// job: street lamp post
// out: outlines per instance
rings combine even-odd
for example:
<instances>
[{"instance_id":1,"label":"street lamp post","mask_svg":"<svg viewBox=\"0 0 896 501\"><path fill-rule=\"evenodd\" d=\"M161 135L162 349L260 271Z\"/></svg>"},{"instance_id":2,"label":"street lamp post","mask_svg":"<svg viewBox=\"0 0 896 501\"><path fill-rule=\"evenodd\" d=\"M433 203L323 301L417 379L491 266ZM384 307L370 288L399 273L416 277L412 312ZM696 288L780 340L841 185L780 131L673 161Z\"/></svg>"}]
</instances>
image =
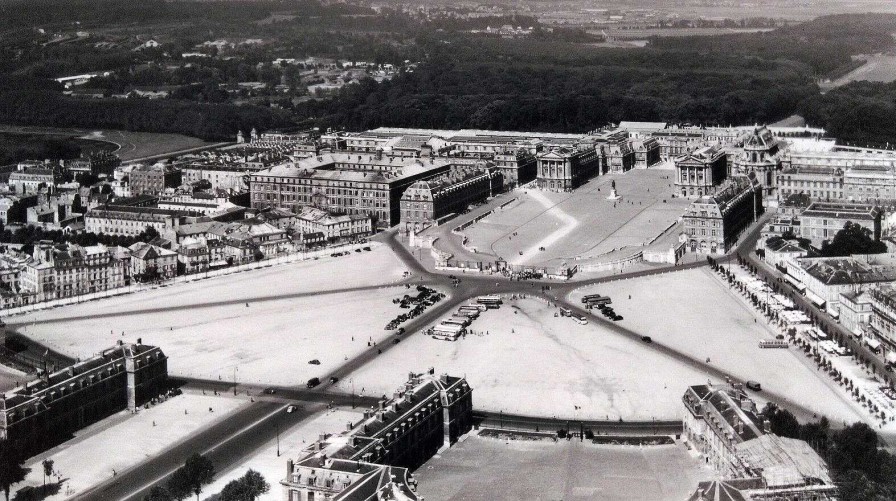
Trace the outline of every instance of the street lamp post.
<instances>
[{"instance_id":1,"label":"street lamp post","mask_svg":"<svg viewBox=\"0 0 896 501\"><path fill-rule=\"evenodd\" d=\"M235 364L233 372L233 395L236 396L237 394L237 384L236 373L238 369L238 368Z\"/></svg>"},{"instance_id":2,"label":"street lamp post","mask_svg":"<svg viewBox=\"0 0 896 501\"><path fill-rule=\"evenodd\" d=\"M355 406L355 389L354 385L353 378L350 378L350 382L352 386L352 407L354 410Z\"/></svg>"}]
</instances>

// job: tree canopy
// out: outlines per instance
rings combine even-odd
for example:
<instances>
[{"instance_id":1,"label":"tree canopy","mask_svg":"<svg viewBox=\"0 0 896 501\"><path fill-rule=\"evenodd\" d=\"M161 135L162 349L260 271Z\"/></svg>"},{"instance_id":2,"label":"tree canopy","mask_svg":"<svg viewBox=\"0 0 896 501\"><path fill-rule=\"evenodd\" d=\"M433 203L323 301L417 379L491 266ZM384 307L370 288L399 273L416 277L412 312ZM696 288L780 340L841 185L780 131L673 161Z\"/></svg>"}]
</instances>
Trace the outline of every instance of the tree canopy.
<instances>
[{"instance_id":1,"label":"tree canopy","mask_svg":"<svg viewBox=\"0 0 896 501\"><path fill-rule=\"evenodd\" d=\"M855 254L873 254L886 252L886 244L875 239L872 234L871 230L856 223L847 221L843 229L838 232L830 242L823 243L820 254L825 257L849 256Z\"/></svg>"},{"instance_id":2,"label":"tree canopy","mask_svg":"<svg viewBox=\"0 0 896 501\"><path fill-rule=\"evenodd\" d=\"M260 473L250 468L245 475L228 483L220 493L219 501L254 501L261 495L268 492L271 489L269 484Z\"/></svg>"}]
</instances>

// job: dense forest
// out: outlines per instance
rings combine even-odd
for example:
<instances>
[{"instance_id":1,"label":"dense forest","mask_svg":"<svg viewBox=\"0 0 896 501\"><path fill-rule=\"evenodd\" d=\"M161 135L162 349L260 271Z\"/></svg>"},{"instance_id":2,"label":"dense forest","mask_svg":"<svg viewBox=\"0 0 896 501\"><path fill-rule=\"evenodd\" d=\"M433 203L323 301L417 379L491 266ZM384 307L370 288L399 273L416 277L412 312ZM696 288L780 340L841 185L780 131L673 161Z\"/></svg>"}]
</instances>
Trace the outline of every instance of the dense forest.
<instances>
[{"instance_id":1,"label":"dense forest","mask_svg":"<svg viewBox=\"0 0 896 501\"><path fill-rule=\"evenodd\" d=\"M378 11L345 3L321 4L314 1L188 2L101 0L39 0L40 9L23 0L0 3L0 28L13 17L18 26L50 22L54 19L79 19L84 27L139 23L164 26L164 44L161 48L136 52L127 47L107 49L91 44L34 44L22 30L7 32L0 44L0 114L4 121L19 124L116 128L155 132L176 132L208 139L229 138L238 129L303 125L360 130L380 126L504 129L583 132L619 120L642 120L715 125L770 123L797 112L845 141L877 145L896 142L896 85L857 83L821 95L816 80L855 66L850 55L880 51L892 46L896 15L833 15L767 32L704 37L652 38L646 48L612 48L595 46L593 36L573 30L548 30L529 17L497 17L473 20L419 19L389 8ZM321 99L302 95L301 66L270 64L277 57L303 57L308 55L400 64L404 61L421 63L380 84L371 79L343 87L336 96ZM175 86L168 100L66 98L51 77L87 71L113 70L115 75L90 82L110 94L140 85ZM203 41L225 36L262 38L265 43L236 48L228 57L209 57L183 64L179 57ZM467 30L504 24L533 27L533 34L525 38L507 39L471 34ZM223 87L245 81L262 83L268 90L238 93L226 92Z\"/></svg>"},{"instance_id":2,"label":"dense forest","mask_svg":"<svg viewBox=\"0 0 896 501\"><path fill-rule=\"evenodd\" d=\"M0 133L0 165L5 165L31 159L71 159L78 158L81 154L81 148L76 141L66 138L49 137L45 135L23 134L6 134Z\"/></svg>"}]
</instances>

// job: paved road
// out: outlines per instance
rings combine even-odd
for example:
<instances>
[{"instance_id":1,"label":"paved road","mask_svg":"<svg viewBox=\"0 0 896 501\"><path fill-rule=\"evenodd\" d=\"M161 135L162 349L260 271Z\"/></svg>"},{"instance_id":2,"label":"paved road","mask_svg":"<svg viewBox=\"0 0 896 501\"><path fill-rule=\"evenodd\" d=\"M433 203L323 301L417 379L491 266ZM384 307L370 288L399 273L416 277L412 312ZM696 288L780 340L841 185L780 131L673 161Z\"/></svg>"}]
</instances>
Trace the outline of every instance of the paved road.
<instances>
[{"instance_id":1,"label":"paved road","mask_svg":"<svg viewBox=\"0 0 896 501\"><path fill-rule=\"evenodd\" d=\"M205 452L220 470L224 470L276 436L277 431L293 425L323 408L323 402L332 402L338 405L374 405L375 399L333 391L333 384L328 380L331 376L343 379L384 352L392 349L401 338L419 334L439 317L474 297L485 294L509 294L522 293L542 296L583 312L580 306L568 303L565 298L571 290L587 285L693 268L707 265L702 261L677 267L668 267L565 283L542 281L514 282L501 276L460 275L461 282L454 288L446 274L428 272L398 240L394 230L377 237L387 243L412 274L407 283L437 285L451 293L451 297L429 308L423 315L406 323L404 336L394 333L385 340L321 378L322 384L313 389L301 387L277 387L276 392L226 420L173 447L164 454L126 472L92 490L83 499L138 499L153 483L162 481L193 452ZM660 343L650 343L643 346L722 379L730 374ZM192 386L217 391L247 391L257 395L265 389L256 385L238 385L235 389L232 382L190 379L186 382ZM803 407L773 392L766 392L764 396L802 415L807 412ZM609 331L630 338L640 339L641 335L620 325L592 316L597 321L604 322ZM608 429L643 429L644 423L614 424L593 421L595 427L602 426ZM298 413L286 414L284 400L294 399L312 403L303 405ZM508 416L521 426L539 422L544 418L520 416ZM250 301L275 300L321 294L317 292L259 298ZM680 428L680 423L670 422L661 425L651 422L650 427ZM749 236L757 237L760 225L756 225ZM371 290L384 286L371 286L351 290ZM236 304L244 302L233 300L219 304ZM749 240L745 240L738 248L748 247ZM484 419L495 419L486 413ZM546 292L540 288L545 285L549 287ZM322 293L344 292L335 290Z\"/></svg>"},{"instance_id":2,"label":"paved road","mask_svg":"<svg viewBox=\"0 0 896 501\"><path fill-rule=\"evenodd\" d=\"M299 424L305 419L325 408L324 404L304 404L297 407L296 412L286 413L286 404L270 401L258 401L238 411L233 415L192 436L161 454L113 477L74 498L83 501L141 500L155 483L164 483L172 472L182 465L189 456L197 452L206 455L214 464L217 471L225 471L237 465L244 458L276 438L279 433Z\"/></svg>"},{"instance_id":3,"label":"paved road","mask_svg":"<svg viewBox=\"0 0 896 501\"><path fill-rule=\"evenodd\" d=\"M861 360L870 362L876 374L884 378L892 386L894 382L893 374L886 367L886 363L855 338L852 334L823 309L818 308L788 282L780 279L780 273L772 269L764 262L760 260L752 252L744 252L740 255L754 266L760 278L771 284L777 284L794 302L799 309L815 319L816 324L822 327L824 331L835 336L841 343L845 344L858 355Z\"/></svg>"}]
</instances>

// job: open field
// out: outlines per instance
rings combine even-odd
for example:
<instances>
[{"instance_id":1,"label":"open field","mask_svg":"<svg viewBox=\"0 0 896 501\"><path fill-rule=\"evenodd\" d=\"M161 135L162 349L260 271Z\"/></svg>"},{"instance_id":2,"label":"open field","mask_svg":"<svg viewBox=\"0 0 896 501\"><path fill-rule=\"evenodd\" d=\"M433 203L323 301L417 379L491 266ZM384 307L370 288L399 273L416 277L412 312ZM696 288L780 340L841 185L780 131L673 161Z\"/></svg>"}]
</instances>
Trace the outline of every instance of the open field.
<instances>
[{"instance_id":1,"label":"open field","mask_svg":"<svg viewBox=\"0 0 896 501\"><path fill-rule=\"evenodd\" d=\"M671 170L649 169L598 177L571 193L557 193L517 190L514 194L519 199L503 209L494 213L465 230L470 246L481 252L490 253L516 264L539 265L543 264L558 265L565 261L572 264L575 257L584 260L596 258L622 248L636 249L655 237L680 217L688 203L685 199L671 198L672 188ZM619 195L624 198L620 201L606 200L615 179Z\"/></svg>"},{"instance_id":2,"label":"open field","mask_svg":"<svg viewBox=\"0 0 896 501\"><path fill-rule=\"evenodd\" d=\"M278 482L285 477L287 459L299 460L301 450L318 439L321 433L330 433L337 434L343 431L349 421L358 422L361 417L361 410L353 411L349 409L338 409L319 413L303 421L299 425L281 432L279 440L280 457L277 456L277 440L270 442L245 459L237 468L218 473L214 482L203 489L207 495L220 492L227 483L244 475L248 469L252 469L262 474L271 487L269 492L260 496L256 501L278 501L283 499L283 491Z\"/></svg>"},{"instance_id":3,"label":"open field","mask_svg":"<svg viewBox=\"0 0 896 501\"><path fill-rule=\"evenodd\" d=\"M860 57L867 60L865 64L841 77L829 83L821 84L822 90L828 90L856 81L884 82L885 83L896 81L896 55L890 54L877 54L873 55L865 55Z\"/></svg>"},{"instance_id":4,"label":"open field","mask_svg":"<svg viewBox=\"0 0 896 501\"><path fill-rule=\"evenodd\" d=\"M540 300L528 298L508 302L499 309L485 311L469 328L477 332L454 342L436 340L424 335L415 335L353 374L355 388L364 388L366 395L389 394L409 371L421 371L431 366L439 372L466 376L474 390L474 407L478 409L530 415L591 419L677 419L683 411L680 399L688 385L707 381L705 374L646 349L638 342L620 337L595 324L579 325L570 318L553 316L559 310Z\"/></svg>"},{"instance_id":5,"label":"open field","mask_svg":"<svg viewBox=\"0 0 896 501\"><path fill-rule=\"evenodd\" d=\"M56 500L72 498L89 488L112 477L114 472L119 473L149 458L161 453L169 447L212 423L222 419L249 401L245 398L210 396L188 392L134 414L123 411L92 426L79 431L75 438L57 447L30 459L25 466L31 470L25 482L16 485L13 492L24 487L40 487L43 483L42 461L48 458L54 461L54 468L64 480L60 490L45 499ZM55 477L47 480L55 483Z\"/></svg>"},{"instance_id":6,"label":"open field","mask_svg":"<svg viewBox=\"0 0 896 501\"><path fill-rule=\"evenodd\" d=\"M579 289L569 299L577 304L584 293L600 293L612 297L614 310L624 317L623 325L654 340L700 360L705 360L743 380L755 380L762 383L763 388L784 396L819 414L823 414L836 421L854 422L863 419L863 415L841 395L833 383L818 373L793 349L759 349L758 341L773 338L775 334L759 315L754 315L743 302L707 269L696 269L610 283Z\"/></svg>"},{"instance_id":7,"label":"open field","mask_svg":"<svg viewBox=\"0 0 896 501\"><path fill-rule=\"evenodd\" d=\"M124 161L164 154L213 144L193 137L176 134L170 134L108 130L100 130L23 126L0 125L0 132L38 134L106 142L114 144L117 148L113 148L114 153Z\"/></svg>"},{"instance_id":8,"label":"open field","mask_svg":"<svg viewBox=\"0 0 896 501\"><path fill-rule=\"evenodd\" d=\"M682 500L695 491L699 481L713 478L714 474L704 466L680 444L644 447L598 445L573 441L508 441L472 435L429 461L414 474L419 483L418 492L426 498L443 501L514 500L548 500L631 501Z\"/></svg>"},{"instance_id":9,"label":"open field","mask_svg":"<svg viewBox=\"0 0 896 501\"><path fill-rule=\"evenodd\" d=\"M386 323L404 310L390 301L407 293L404 287L376 287L399 279L403 270L388 248L379 246L373 251L332 259L283 265L256 271L162 288L5 319L12 329L72 356L88 357L121 339L132 340L142 338L143 342L160 346L169 357L169 370L172 375L190 376L247 382L289 385L305 383L310 377L321 376L366 349L368 340L378 341L390 333L382 329ZM327 289L367 286L371 289L335 294L313 294ZM311 359L319 359L320 365L307 364Z\"/></svg>"}]
</instances>

